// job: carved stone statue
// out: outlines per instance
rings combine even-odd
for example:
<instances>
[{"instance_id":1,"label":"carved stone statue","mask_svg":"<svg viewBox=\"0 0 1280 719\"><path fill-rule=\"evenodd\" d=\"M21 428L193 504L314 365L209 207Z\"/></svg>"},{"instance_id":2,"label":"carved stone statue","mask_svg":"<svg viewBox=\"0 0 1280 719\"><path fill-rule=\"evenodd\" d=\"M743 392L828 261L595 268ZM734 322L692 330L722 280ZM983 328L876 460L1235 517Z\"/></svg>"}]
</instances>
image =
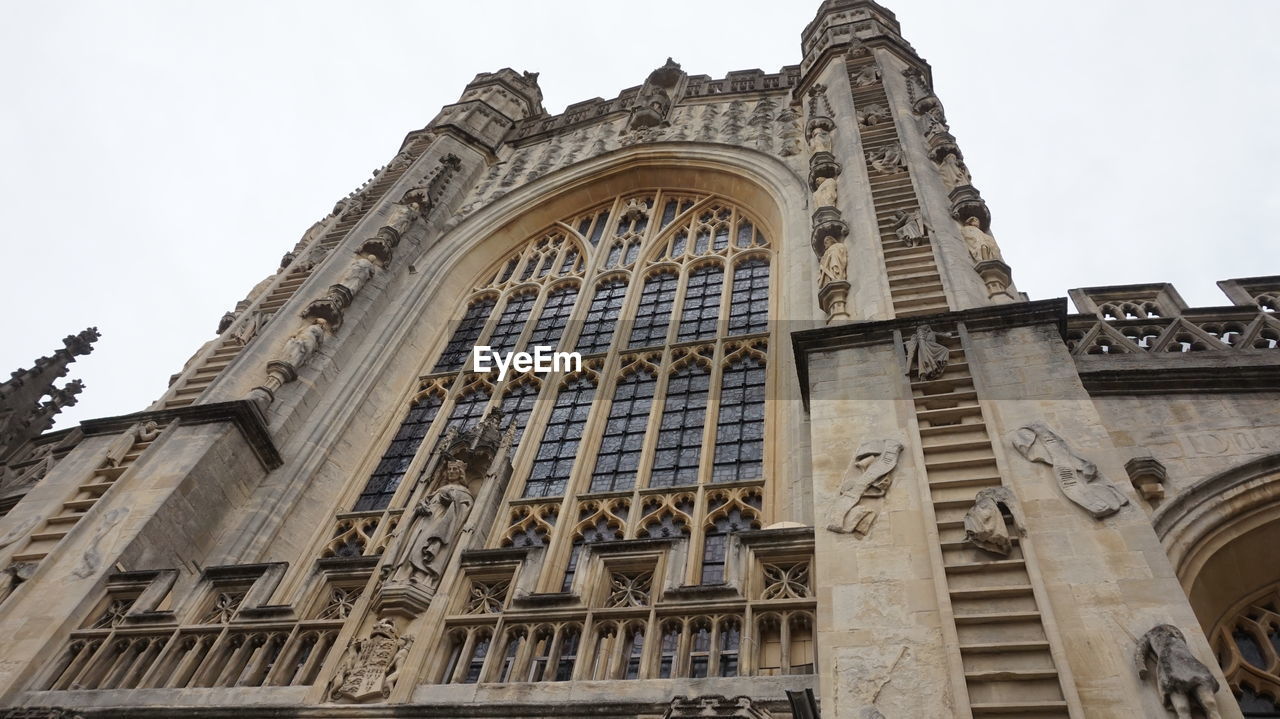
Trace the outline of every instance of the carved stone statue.
<instances>
[{"instance_id":1,"label":"carved stone statue","mask_svg":"<svg viewBox=\"0 0 1280 719\"><path fill-rule=\"evenodd\" d=\"M944 182L950 190L957 187L971 185L971 178L968 169L955 153L948 153L940 164L940 170Z\"/></svg>"},{"instance_id":2,"label":"carved stone statue","mask_svg":"<svg viewBox=\"0 0 1280 719\"><path fill-rule=\"evenodd\" d=\"M259 311L254 311L233 331L231 337L242 346L247 345L261 330L273 315Z\"/></svg>"},{"instance_id":3,"label":"carved stone statue","mask_svg":"<svg viewBox=\"0 0 1280 719\"><path fill-rule=\"evenodd\" d=\"M949 349L936 341L938 334L927 325L919 325L912 337L905 342L908 370L908 377L914 367L919 378L926 381L937 379L945 372L949 361ZM947 333L942 333L943 337L952 337Z\"/></svg>"},{"instance_id":4,"label":"carved stone statue","mask_svg":"<svg viewBox=\"0 0 1280 719\"><path fill-rule=\"evenodd\" d=\"M858 124L864 126L874 126L884 121L888 120L890 116L888 110L883 105L877 104L872 104L864 108L858 110L856 114Z\"/></svg>"},{"instance_id":5,"label":"carved stone statue","mask_svg":"<svg viewBox=\"0 0 1280 719\"><path fill-rule=\"evenodd\" d=\"M386 171L398 171L406 168L412 164L413 159L412 152L407 148L398 153L386 166Z\"/></svg>"},{"instance_id":6,"label":"carved stone statue","mask_svg":"<svg viewBox=\"0 0 1280 719\"><path fill-rule=\"evenodd\" d=\"M817 126L812 128L808 139L810 151L815 154L822 152L828 153L832 152L833 144L831 134L825 127Z\"/></svg>"},{"instance_id":7,"label":"carved stone statue","mask_svg":"<svg viewBox=\"0 0 1280 719\"><path fill-rule=\"evenodd\" d=\"M974 505L969 509L964 518L965 540L984 550L1006 557L1012 553L1012 535L1002 510L1008 510L1012 516L1015 499L1009 487L991 487L979 491L976 495Z\"/></svg>"},{"instance_id":8,"label":"carved stone statue","mask_svg":"<svg viewBox=\"0 0 1280 719\"><path fill-rule=\"evenodd\" d=\"M1162 624L1151 628L1138 642L1134 658L1140 679L1149 678L1148 659L1154 658L1156 666L1156 683L1166 708L1172 710L1179 719L1193 719L1192 700L1201 708L1206 719L1221 719L1214 695L1220 685L1210 670L1192 654L1182 633L1172 625Z\"/></svg>"},{"instance_id":9,"label":"carved stone statue","mask_svg":"<svg viewBox=\"0 0 1280 719\"><path fill-rule=\"evenodd\" d=\"M971 257L975 263L990 260L998 260L1003 261L999 248L993 236L982 230L980 219L976 217L967 217L964 222L961 231L961 235L965 242Z\"/></svg>"},{"instance_id":10,"label":"carved stone statue","mask_svg":"<svg viewBox=\"0 0 1280 719\"><path fill-rule=\"evenodd\" d=\"M413 638L399 636L392 618L383 618L376 623L367 639L355 639L350 643L338 669L330 683L329 700L358 702L386 699L394 687Z\"/></svg>"},{"instance_id":11,"label":"carved stone statue","mask_svg":"<svg viewBox=\"0 0 1280 719\"><path fill-rule=\"evenodd\" d=\"M819 180L817 188L814 193L815 205L818 207L836 207L838 200L838 191L836 177L827 177Z\"/></svg>"},{"instance_id":12,"label":"carved stone statue","mask_svg":"<svg viewBox=\"0 0 1280 719\"><path fill-rule=\"evenodd\" d=\"M876 63L872 62L863 66L852 72L850 78L851 82L854 87L865 87L875 84L881 80L881 71L879 67Z\"/></svg>"},{"instance_id":13,"label":"carved stone statue","mask_svg":"<svg viewBox=\"0 0 1280 719\"><path fill-rule=\"evenodd\" d=\"M1015 449L1027 460L1052 466L1062 491L1068 499L1085 509L1093 516L1100 519L1116 513L1128 502L1127 498L1101 476L1095 464L1077 454L1057 435L1042 423L1034 423L1022 427L1011 434L1010 440Z\"/></svg>"},{"instance_id":14,"label":"carved stone statue","mask_svg":"<svg viewBox=\"0 0 1280 719\"><path fill-rule=\"evenodd\" d=\"M314 352L322 345L328 334L328 322L322 319L317 318L296 332L286 343L279 360L292 366L295 370L301 368Z\"/></svg>"},{"instance_id":15,"label":"carved stone statue","mask_svg":"<svg viewBox=\"0 0 1280 719\"><path fill-rule=\"evenodd\" d=\"M899 143L893 142L870 156L871 167L878 172L886 174L891 174L899 172L906 167L906 163L902 148Z\"/></svg>"},{"instance_id":16,"label":"carved stone statue","mask_svg":"<svg viewBox=\"0 0 1280 719\"><path fill-rule=\"evenodd\" d=\"M949 132L949 126L946 121L944 111L940 105L935 105L923 114L922 119L926 138L932 137L937 134Z\"/></svg>"},{"instance_id":17,"label":"carved stone statue","mask_svg":"<svg viewBox=\"0 0 1280 719\"><path fill-rule=\"evenodd\" d=\"M365 256L358 256L348 267L338 284L348 289L354 296L371 279L380 267Z\"/></svg>"},{"instance_id":18,"label":"carved stone statue","mask_svg":"<svg viewBox=\"0 0 1280 719\"><path fill-rule=\"evenodd\" d=\"M407 232L416 220L421 217L422 207L419 202L413 201L406 204L397 203L393 205L386 222L384 226L394 230L398 237Z\"/></svg>"},{"instance_id":19,"label":"carved stone statue","mask_svg":"<svg viewBox=\"0 0 1280 719\"><path fill-rule=\"evenodd\" d=\"M864 497L884 497L891 482L889 475L896 466L903 446L900 442L890 439L869 441L862 444L855 453L854 460L840 486L839 493L828 514L828 530L839 533L851 533L861 537L868 533L877 516L876 511L859 504Z\"/></svg>"},{"instance_id":20,"label":"carved stone statue","mask_svg":"<svg viewBox=\"0 0 1280 719\"><path fill-rule=\"evenodd\" d=\"M411 518L402 524L403 531L399 531L394 555L383 569L391 582L407 581L412 584L421 584L433 589L437 587L450 553L443 551L454 542L470 512L474 497L460 482L465 481L465 462L453 459L446 468L446 483L418 503Z\"/></svg>"},{"instance_id":21,"label":"carved stone statue","mask_svg":"<svg viewBox=\"0 0 1280 719\"><path fill-rule=\"evenodd\" d=\"M825 240L825 247L820 263L820 272L818 282L819 289L833 282L847 280L848 250L844 242L833 236L828 236Z\"/></svg>"},{"instance_id":22,"label":"carved stone statue","mask_svg":"<svg viewBox=\"0 0 1280 719\"><path fill-rule=\"evenodd\" d=\"M342 221L360 213L364 208L364 198L355 194L341 199L336 203L332 214L337 220Z\"/></svg>"},{"instance_id":23,"label":"carved stone statue","mask_svg":"<svg viewBox=\"0 0 1280 719\"><path fill-rule=\"evenodd\" d=\"M221 335L224 332L232 325L237 318L237 313L228 310L220 319L217 330L217 334Z\"/></svg>"},{"instance_id":24,"label":"carved stone statue","mask_svg":"<svg viewBox=\"0 0 1280 719\"><path fill-rule=\"evenodd\" d=\"M920 212L916 210L906 210L900 209L895 211L894 218L895 222L894 227L895 235L903 242L906 247L915 247L917 243L927 238L927 229Z\"/></svg>"},{"instance_id":25,"label":"carved stone statue","mask_svg":"<svg viewBox=\"0 0 1280 719\"><path fill-rule=\"evenodd\" d=\"M118 467L135 443L154 440L160 433L157 422L150 420L133 425L116 438L108 448L103 466L110 468Z\"/></svg>"}]
</instances>

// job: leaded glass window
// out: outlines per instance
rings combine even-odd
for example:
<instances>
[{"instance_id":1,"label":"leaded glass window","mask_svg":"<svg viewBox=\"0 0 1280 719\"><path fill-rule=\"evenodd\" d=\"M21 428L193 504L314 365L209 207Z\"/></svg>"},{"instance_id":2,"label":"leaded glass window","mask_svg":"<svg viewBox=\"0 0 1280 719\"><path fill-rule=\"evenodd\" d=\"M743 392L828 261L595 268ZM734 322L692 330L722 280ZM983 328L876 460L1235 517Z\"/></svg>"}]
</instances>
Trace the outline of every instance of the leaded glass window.
<instances>
[{"instance_id":1,"label":"leaded glass window","mask_svg":"<svg viewBox=\"0 0 1280 719\"><path fill-rule=\"evenodd\" d=\"M715 444L715 451L712 475L712 482L730 482L757 479L763 476L763 459L766 373L762 358L749 353L742 353L723 370Z\"/></svg>"},{"instance_id":2,"label":"leaded glass window","mask_svg":"<svg viewBox=\"0 0 1280 719\"><path fill-rule=\"evenodd\" d=\"M421 397L414 402L357 500L353 509L359 511L382 509L388 506L412 460L443 402L442 394L432 392Z\"/></svg>"},{"instance_id":3,"label":"leaded glass window","mask_svg":"<svg viewBox=\"0 0 1280 719\"><path fill-rule=\"evenodd\" d=\"M526 292L526 293L509 298L505 307L487 343L491 347L493 352L508 352L514 349L537 298L537 292Z\"/></svg>"},{"instance_id":4,"label":"leaded glass window","mask_svg":"<svg viewBox=\"0 0 1280 719\"><path fill-rule=\"evenodd\" d=\"M721 290L723 279L723 272L719 266L711 265L694 270L689 275L676 341L681 342L714 337L719 316Z\"/></svg>"},{"instance_id":5,"label":"leaded glass window","mask_svg":"<svg viewBox=\"0 0 1280 719\"><path fill-rule=\"evenodd\" d=\"M765 258L754 257L738 263L734 269L729 314L729 334L743 334L767 331L768 311L769 264Z\"/></svg>"},{"instance_id":6,"label":"leaded glass window","mask_svg":"<svg viewBox=\"0 0 1280 719\"><path fill-rule=\"evenodd\" d=\"M501 408L503 415L503 425L504 429L514 424L516 428L512 446L517 446L523 434L530 416L534 408L541 389L541 383L535 378L529 377L512 383L508 383L504 392Z\"/></svg>"},{"instance_id":7,"label":"leaded glass window","mask_svg":"<svg viewBox=\"0 0 1280 719\"><path fill-rule=\"evenodd\" d=\"M525 487L524 497L542 497L559 496L564 493L578 450L595 391L595 383L588 376L578 376L565 385L560 391L546 426Z\"/></svg>"},{"instance_id":8,"label":"leaded glass window","mask_svg":"<svg viewBox=\"0 0 1280 719\"><path fill-rule=\"evenodd\" d=\"M626 280L618 278L606 281L597 287L595 296L586 315L577 344L577 351L585 355L599 353L608 349L619 320L627 287Z\"/></svg>"},{"instance_id":9,"label":"leaded glass window","mask_svg":"<svg viewBox=\"0 0 1280 719\"><path fill-rule=\"evenodd\" d=\"M567 285L555 289L548 295L540 316L530 336L528 347L546 346L553 349L557 347L578 296L578 289L576 285Z\"/></svg>"},{"instance_id":10,"label":"leaded glass window","mask_svg":"<svg viewBox=\"0 0 1280 719\"><path fill-rule=\"evenodd\" d=\"M657 382L656 377L648 370L640 369L619 381L615 390L603 436L597 451L596 463L591 480L590 491L597 492L629 489L635 486L642 449Z\"/></svg>"},{"instance_id":11,"label":"leaded glass window","mask_svg":"<svg viewBox=\"0 0 1280 719\"><path fill-rule=\"evenodd\" d=\"M456 402L450 414L447 425L458 428L460 430L476 424L483 416L491 395L488 387L477 381L463 390Z\"/></svg>"},{"instance_id":12,"label":"leaded glass window","mask_svg":"<svg viewBox=\"0 0 1280 719\"><path fill-rule=\"evenodd\" d=\"M629 346L633 348L664 344L667 334L667 330L672 310L675 304L675 295L678 284L678 278L673 272L660 272L647 280L641 293L639 306L633 324Z\"/></svg>"},{"instance_id":13,"label":"leaded glass window","mask_svg":"<svg viewBox=\"0 0 1280 719\"><path fill-rule=\"evenodd\" d=\"M496 300L492 297L484 297L473 302L457 325L451 338L435 367L434 373L462 370L471 354L472 349L481 334L487 320L495 305Z\"/></svg>"},{"instance_id":14,"label":"leaded glass window","mask_svg":"<svg viewBox=\"0 0 1280 719\"><path fill-rule=\"evenodd\" d=\"M697 362L689 362L670 376L658 433L657 449L649 483L649 487L666 487L696 483L703 437L703 429L706 417L710 382L710 369Z\"/></svg>"}]
</instances>

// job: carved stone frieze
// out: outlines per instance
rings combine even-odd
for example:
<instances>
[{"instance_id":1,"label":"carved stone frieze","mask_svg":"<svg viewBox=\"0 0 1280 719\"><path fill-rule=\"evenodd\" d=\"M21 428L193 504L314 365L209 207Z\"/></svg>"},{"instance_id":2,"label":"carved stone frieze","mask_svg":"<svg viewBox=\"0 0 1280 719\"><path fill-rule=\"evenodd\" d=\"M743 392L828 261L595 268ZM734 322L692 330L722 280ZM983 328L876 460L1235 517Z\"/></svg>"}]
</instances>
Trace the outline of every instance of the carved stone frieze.
<instances>
[{"instance_id":1,"label":"carved stone frieze","mask_svg":"<svg viewBox=\"0 0 1280 719\"><path fill-rule=\"evenodd\" d=\"M1086 510L1094 517L1100 519L1117 513L1129 500L1103 477L1094 463L1076 454L1065 441L1042 423L1034 423L1022 427L1010 434L1010 443L1026 460L1051 466L1063 494L1071 501Z\"/></svg>"},{"instance_id":2,"label":"carved stone frieze","mask_svg":"<svg viewBox=\"0 0 1280 719\"><path fill-rule=\"evenodd\" d=\"M903 447L901 442L891 439L866 441L859 447L840 485L839 494L833 501L827 516L827 529L833 532L853 534L860 538L868 534L877 517L877 511L862 504L864 498L884 497L891 483L890 474L896 466Z\"/></svg>"},{"instance_id":3,"label":"carved stone frieze","mask_svg":"<svg viewBox=\"0 0 1280 719\"><path fill-rule=\"evenodd\" d=\"M927 240L928 234L928 229L919 210L913 210L899 209L894 212L894 233L903 243L907 247L913 247Z\"/></svg>"}]
</instances>

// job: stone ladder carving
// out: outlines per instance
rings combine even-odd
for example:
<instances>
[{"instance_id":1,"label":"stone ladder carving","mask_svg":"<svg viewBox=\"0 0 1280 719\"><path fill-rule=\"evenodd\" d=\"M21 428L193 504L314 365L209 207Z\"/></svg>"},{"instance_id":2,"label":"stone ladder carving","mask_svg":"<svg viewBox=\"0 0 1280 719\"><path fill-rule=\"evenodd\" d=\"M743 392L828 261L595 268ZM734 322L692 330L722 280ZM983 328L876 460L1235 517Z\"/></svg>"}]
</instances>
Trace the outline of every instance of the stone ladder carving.
<instances>
[{"instance_id":1,"label":"stone ladder carving","mask_svg":"<svg viewBox=\"0 0 1280 719\"><path fill-rule=\"evenodd\" d=\"M872 125L857 124L867 161L867 171L882 244L894 313L899 317L943 312L949 309L941 278L928 236L916 238L914 233L910 233L911 241L905 241L899 230L903 225L920 226L923 234L923 222L918 220L920 205L908 169L904 167L897 172L886 174L873 167L873 161L883 166L879 159L888 148L901 143L894 121L887 119ZM864 109L874 106L889 107L889 102L882 81L859 87L851 80L865 74L867 67L876 61L870 54L851 56L848 66L855 108ZM903 217L913 215L917 219L904 223Z\"/></svg>"},{"instance_id":2,"label":"stone ladder carving","mask_svg":"<svg viewBox=\"0 0 1280 719\"><path fill-rule=\"evenodd\" d=\"M239 354L244 345L237 339L235 329L229 329L216 340L216 347L194 371L177 382L166 397L161 408L166 409L193 405L221 373ZM387 191L397 182L412 163L397 162L405 154L401 152L375 179L363 192L364 202L360 210L340 213L335 224L314 243L313 253L322 257L339 244L372 208L376 208ZM286 304L309 277L315 267L309 263L294 262L282 273L283 277L257 305L248 307L241 312L241 316L255 313L263 317L273 316ZM431 141L431 137L420 137L410 143L405 149L417 156Z\"/></svg>"},{"instance_id":3,"label":"stone ladder carving","mask_svg":"<svg viewBox=\"0 0 1280 719\"><path fill-rule=\"evenodd\" d=\"M12 573L18 568L25 569L28 575L88 513L134 464L159 436L163 428L154 422L146 422L131 426L108 448L106 456L86 481L78 487L74 496L64 502L58 514L48 518L28 537L26 542L11 558L6 574ZM5 595L5 590L0 587L0 599Z\"/></svg>"},{"instance_id":4,"label":"stone ladder carving","mask_svg":"<svg viewBox=\"0 0 1280 719\"><path fill-rule=\"evenodd\" d=\"M946 370L933 379L921 379L913 366L909 380L915 408L918 442L922 448L929 501L924 512L936 522L947 592L951 607L973 717L1003 716L1066 717L1069 712L1017 533L1010 533L1011 552L1005 557L984 551L966 540L965 518L980 492L1003 488L983 413L960 340L953 332L939 332L936 339L950 351Z\"/></svg>"}]
</instances>

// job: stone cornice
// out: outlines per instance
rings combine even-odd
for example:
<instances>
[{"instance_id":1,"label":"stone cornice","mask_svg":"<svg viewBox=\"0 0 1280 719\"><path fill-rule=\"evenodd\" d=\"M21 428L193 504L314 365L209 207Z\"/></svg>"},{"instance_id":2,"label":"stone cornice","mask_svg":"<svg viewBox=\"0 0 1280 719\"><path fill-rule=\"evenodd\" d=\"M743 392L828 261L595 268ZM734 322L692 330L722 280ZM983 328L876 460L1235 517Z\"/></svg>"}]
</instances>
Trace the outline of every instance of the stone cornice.
<instances>
[{"instance_id":1,"label":"stone cornice","mask_svg":"<svg viewBox=\"0 0 1280 719\"><path fill-rule=\"evenodd\" d=\"M1116 362L1106 361L1111 366L1106 368L1090 368L1088 359L1077 358L1077 370L1084 386L1091 396L1131 396L1140 395L1280 392L1280 364L1244 365L1233 363L1200 364L1191 366L1168 366L1173 363L1151 361L1145 357L1135 357L1135 366L1116 368ZM1188 359L1180 352L1173 359L1181 360Z\"/></svg>"},{"instance_id":2,"label":"stone cornice","mask_svg":"<svg viewBox=\"0 0 1280 719\"><path fill-rule=\"evenodd\" d=\"M809 403L808 370L808 356L811 352L882 344L894 341L897 332L910 332L924 323L937 328L948 328L962 323L969 332L981 332L1047 324L1055 325L1060 335L1066 333L1067 302L1065 298L1047 300L990 306L928 315L897 318L889 320L844 324L793 332L791 338L803 400L807 409Z\"/></svg>"},{"instance_id":3,"label":"stone cornice","mask_svg":"<svg viewBox=\"0 0 1280 719\"><path fill-rule=\"evenodd\" d=\"M283 461L273 441L262 413L253 403L247 400L236 400L141 412L119 416L86 420L79 425L86 437L123 432L137 422L153 421L164 424L177 421L184 425L191 425L230 422L237 428L264 468L269 471L282 465Z\"/></svg>"}]
</instances>

